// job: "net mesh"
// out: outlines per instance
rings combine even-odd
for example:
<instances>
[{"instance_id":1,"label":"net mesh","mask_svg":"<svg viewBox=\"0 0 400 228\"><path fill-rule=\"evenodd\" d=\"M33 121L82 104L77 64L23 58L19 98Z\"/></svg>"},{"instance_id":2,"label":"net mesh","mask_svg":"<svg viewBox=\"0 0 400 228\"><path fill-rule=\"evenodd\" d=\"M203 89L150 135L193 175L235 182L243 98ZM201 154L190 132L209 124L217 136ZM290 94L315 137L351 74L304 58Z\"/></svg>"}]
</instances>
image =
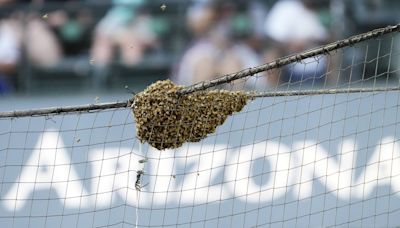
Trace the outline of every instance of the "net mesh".
<instances>
[{"instance_id":1,"label":"net mesh","mask_svg":"<svg viewBox=\"0 0 400 228\"><path fill-rule=\"evenodd\" d=\"M364 226L393 227L399 225L400 207L400 147L399 92L394 90L400 85L400 36L398 32L392 32L384 35L252 75L203 89L223 89L231 91L254 91L261 96L251 100L240 112L232 114L215 132L198 142L186 143L175 149L160 151L137 139L132 109L124 107L53 114L36 114L31 112L28 117L0 118L0 226L5 227L157 227L161 226L228 227L269 227ZM327 91L314 96L300 95L301 91ZM269 80L274 76L281 82L275 85ZM180 127L180 122L167 127Z\"/></svg>"}]
</instances>

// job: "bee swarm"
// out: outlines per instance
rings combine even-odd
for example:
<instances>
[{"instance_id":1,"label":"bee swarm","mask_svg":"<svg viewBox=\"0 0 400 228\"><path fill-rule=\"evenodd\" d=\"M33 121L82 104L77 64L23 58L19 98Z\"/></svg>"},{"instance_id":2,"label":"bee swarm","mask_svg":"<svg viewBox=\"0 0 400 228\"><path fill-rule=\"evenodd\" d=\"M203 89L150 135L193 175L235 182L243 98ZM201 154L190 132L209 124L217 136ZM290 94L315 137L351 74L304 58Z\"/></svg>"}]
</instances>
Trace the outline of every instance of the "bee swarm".
<instances>
[{"instance_id":1,"label":"bee swarm","mask_svg":"<svg viewBox=\"0 0 400 228\"><path fill-rule=\"evenodd\" d=\"M159 81L151 85L144 91L135 95L135 98L133 110L135 118L137 131L137 136L142 142L146 141L152 146L160 150L180 147L184 142L197 142L204 138L209 134L214 132L219 125L223 124L227 117L234 112L239 112L246 104L249 97L246 93L238 91L232 92L223 90L201 91L185 95L178 95L177 91L184 87L176 85L168 79L163 81Z\"/></svg>"}]
</instances>

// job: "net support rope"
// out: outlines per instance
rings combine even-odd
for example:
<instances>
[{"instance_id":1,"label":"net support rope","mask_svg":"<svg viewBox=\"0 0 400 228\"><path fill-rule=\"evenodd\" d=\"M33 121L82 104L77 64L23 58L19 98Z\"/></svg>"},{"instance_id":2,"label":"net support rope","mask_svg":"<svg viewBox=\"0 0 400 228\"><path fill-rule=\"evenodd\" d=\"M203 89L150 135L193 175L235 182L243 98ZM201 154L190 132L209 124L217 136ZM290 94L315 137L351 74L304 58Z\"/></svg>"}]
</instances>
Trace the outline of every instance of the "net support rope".
<instances>
[{"instance_id":1,"label":"net support rope","mask_svg":"<svg viewBox=\"0 0 400 228\"><path fill-rule=\"evenodd\" d=\"M94 104L77 106L55 107L45 108L30 110L26 110L5 112L0 112L0 118L15 118L20 117L35 116L56 114L65 113L84 112L88 112L98 110L118 108L122 108L131 107L132 99L128 100L130 101L124 102L114 102ZM400 87L377 87L375 88L356 88L334 89L327 89L305 90L279 91L257 93L253 93L249 95L250 99L265 97L294 96L302 96L313 95L330 94L349 93L372 92L381 92L396 91L400 91Z\"/></svg>"},{"instance_id":2,"label":"net support rope","mask_svg":"<svg viewBox=\"0 0 400 228\"><path fill-rule=\"evenodd\" d=\"M5 112L0 112L0 118L20 117L35 116L45 115L52 114L71 113L78 112L88 112L96 110L100 110L117 108L121 108L128 107L131 101L130 99L129 101L119 102L112 102L104 103L92 104L77 106L54 107L37 109L31 110L13 111Z\"/></svg>"},{"instance_id":3,"label":"net support rope","mask_svg":"<svg viewBox=\"0 0 400 228\"><path fill-rule=\"evenodd\" d=\"M399 24L377 29L341 40L319 47L296 54L280 58L274 61L255 67L250 68L233 73L225 75L209 81L205 81L188 86L177 92L178 94L183 95L192 93L198 91L202 91L212 87L231 82L245 77L252 76L258 73L281 67L286 65L323 54L326 54L338 49L349 46L387 34L400 31L400 24ZM99 110L118 108L124 108L131 107L134 100L134 97L126 101L92 104L77 106L54 107L30 110L0 112L0 118L10 118L55 114L81 112L87 112ZM400 87L383 87L381 88L357 88L335 89L298 90L288 91L275 91L250 94L250 98L282 96L300 96L326 94L350 93L367 92L394 91L399 91Z\"/></svg>"}]
</instances>

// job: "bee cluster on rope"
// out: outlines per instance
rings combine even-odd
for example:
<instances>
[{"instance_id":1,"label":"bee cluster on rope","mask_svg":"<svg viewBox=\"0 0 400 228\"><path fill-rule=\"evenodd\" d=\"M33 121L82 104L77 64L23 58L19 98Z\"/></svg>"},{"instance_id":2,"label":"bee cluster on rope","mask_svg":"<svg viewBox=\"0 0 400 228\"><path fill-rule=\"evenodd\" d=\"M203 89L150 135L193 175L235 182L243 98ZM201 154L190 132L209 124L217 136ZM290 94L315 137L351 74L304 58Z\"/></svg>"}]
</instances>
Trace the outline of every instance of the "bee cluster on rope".
<instances>
[{"instance_id":1,"label":"bee cluster on rope","mask_svg":"<svg viewBox=\"0 0 400 228\"><path fill-rule=\"evenodd\" d=\"M238 112L246 105L249 95L244 92L238 91L233 92L224 90L200 91L189 94L180 95L176 92L184 87L175 84L169 80L165 80L156 82L140 93L136 94L134 100L133 111L136 123L137 137L143 142L147 142L152 146L160 150L180 147L184 142L197 142L214 132L219 125L223 124L227 117L233 113Z\"/></svg>"}]
</instances>

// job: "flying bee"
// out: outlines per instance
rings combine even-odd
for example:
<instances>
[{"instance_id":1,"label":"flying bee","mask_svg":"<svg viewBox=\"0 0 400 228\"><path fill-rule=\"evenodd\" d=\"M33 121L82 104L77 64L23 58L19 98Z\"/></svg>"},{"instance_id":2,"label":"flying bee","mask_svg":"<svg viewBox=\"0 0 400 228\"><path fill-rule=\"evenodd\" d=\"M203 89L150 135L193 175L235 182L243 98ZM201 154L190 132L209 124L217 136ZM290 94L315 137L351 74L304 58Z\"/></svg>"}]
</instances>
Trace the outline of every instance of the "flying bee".
<instances>
[{"instance_id":1,"label":"flying bee","mask_svg":"<svg viewBox=\"0 0 400 228\"><path fill-rule=\"evenodd\" d=\"M135 187L137 191L141 191L141 188L145 186L141 186L141 177L144 173L144 171L142 170L138 170L140 171L137 171L136 181L135 183Z\"/></svg>"}]
</instances>

